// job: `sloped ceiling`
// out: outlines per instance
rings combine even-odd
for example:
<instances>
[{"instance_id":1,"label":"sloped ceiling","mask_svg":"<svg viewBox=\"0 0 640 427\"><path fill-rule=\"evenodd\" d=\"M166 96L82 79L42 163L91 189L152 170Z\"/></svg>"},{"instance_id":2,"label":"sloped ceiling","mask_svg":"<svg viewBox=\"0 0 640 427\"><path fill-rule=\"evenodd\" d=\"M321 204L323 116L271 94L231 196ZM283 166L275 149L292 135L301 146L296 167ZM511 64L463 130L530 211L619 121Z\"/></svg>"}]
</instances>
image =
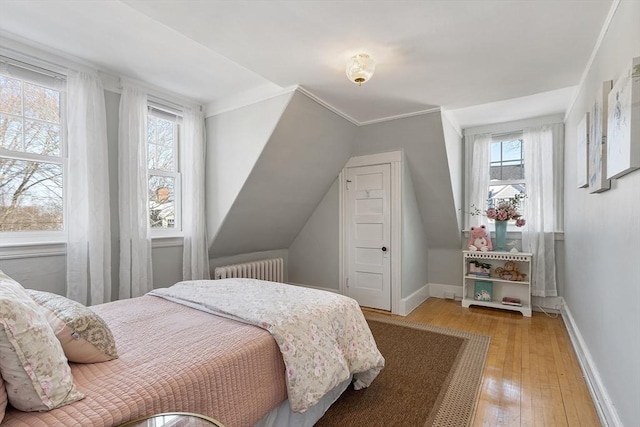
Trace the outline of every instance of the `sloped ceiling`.
<instances>
[{"instance_id":1,"label":"sloped ceiling","mask_svg":"<svg viewBox=\"0 0 640 427\"><path fill-rule=\"evenodd\" d=\"M206 104L260 88L274 92L299 84L327 103L360 123L427 110L436 105L449 110L560 90L578 85L611 8L619 3L612 0L506 1L502 0L408 1L313 0L227 1L141 0L0 0L0 36L15 37L86 60L104 70L134 78ZM372 55L378 65L373 79L360 89L345 78L346 58L363 51ZM535 99L538 115L550 114L546 100ZM532 108L531 100L523 100L511 108L512 115L521 107ZM566 108L570 100L565 96L561 108Z\"/></svg>"},{"instance_id":2,"label":"sloped ceiling","mask_svg":"<svg viewBox=\"0 0 640 427\"><path fill-rule=\"evenodd\" d=\"M209 230L215 234L210 251L210 258L289 247L328 190L351 155L352 143L357 127L333 113L305 95L295 91L250 174L218 230ZM247 121L246 126L253 126Z\"/></svg>"},{"instance_id":3,"label":"sloped ceiling","mask_svg":"<svg viewBox=\"0 0 640 427\"><path fill-rule=\"evenodd\" d=\"M427 114L370 125L361 127L355 140L354 155L361 155L398 150L403 150L405 154L405 161L410 172L425 230L430 248L439 248L460 249L460 234L446 147L440 111Z\"/></svg>"},{"instance_id":4,"label":"sloped ceiling","mask_svg":"<svg viewBox=\"0 0 640 427\"><path fill-rule=\"evenodd\" d=\"M438 112L358 127L296 90L280 116L271 115L277 122L254 166L222 221L216 226L210 221L209 231L212 238L209 257L214 258L252 252L289 248L314 212L346 163L353 156L403 150L413 183L420 212L430 247L460 249L460 232L452 182L441 116ZM253 106L208 119L208 127L226 126L229 121L243 122L245 127L252 128L257 117ZM209 145L225 144L225 138L214 129L209 129L219 137L209 141ZM227 173L220 173L219 185L224 184ZM209 199L216 197L215 191L208 191Z\"/></svg>"}]
</instances>

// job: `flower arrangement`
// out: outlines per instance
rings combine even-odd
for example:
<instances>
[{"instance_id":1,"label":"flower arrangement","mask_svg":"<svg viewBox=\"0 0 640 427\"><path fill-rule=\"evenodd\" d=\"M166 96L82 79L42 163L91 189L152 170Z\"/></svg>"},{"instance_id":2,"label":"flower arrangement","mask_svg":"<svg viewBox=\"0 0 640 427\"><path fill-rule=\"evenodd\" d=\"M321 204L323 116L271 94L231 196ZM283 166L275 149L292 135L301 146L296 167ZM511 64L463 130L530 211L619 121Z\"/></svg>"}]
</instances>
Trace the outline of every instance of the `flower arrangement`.
<instances>
[{"instance_id":1,"label":"flower arrangement","mask_svg":"<svg viewBox=\"0 0 640 427\"><path fill-rule=\"evenodd\" d=\"M488 200L489 207L484 214L487 218L499 221L504 221L515 220L515 225L520 228L526 224L526 220L524 219L519 211L520 205L523 199L527 196L521 192L508 199L501 199L496 206L493 200ZM475 210L471 212L471 215L478 215L482 213L479 208L472 206Z\"/></svg>"}]
</instances>

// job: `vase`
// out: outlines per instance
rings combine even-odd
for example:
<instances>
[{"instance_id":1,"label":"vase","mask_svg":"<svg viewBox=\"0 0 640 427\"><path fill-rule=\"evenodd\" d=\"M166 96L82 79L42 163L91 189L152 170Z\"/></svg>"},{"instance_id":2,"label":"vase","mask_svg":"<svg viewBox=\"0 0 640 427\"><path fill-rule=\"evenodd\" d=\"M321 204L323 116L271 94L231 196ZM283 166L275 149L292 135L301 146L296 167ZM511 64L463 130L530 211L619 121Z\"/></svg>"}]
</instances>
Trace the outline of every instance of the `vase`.
<instances>
[{"instance_id":1,"label":"vase","mask_svg":"<svg viewBox=\"0 0 640 427\"><path fill-rule=\"evenodd\" d=\"M495 228L496 242L494 250L501 251L506 251L506 243L507 225L507 221L503 221L495 220Z\"/></svg>"}]
</instances>

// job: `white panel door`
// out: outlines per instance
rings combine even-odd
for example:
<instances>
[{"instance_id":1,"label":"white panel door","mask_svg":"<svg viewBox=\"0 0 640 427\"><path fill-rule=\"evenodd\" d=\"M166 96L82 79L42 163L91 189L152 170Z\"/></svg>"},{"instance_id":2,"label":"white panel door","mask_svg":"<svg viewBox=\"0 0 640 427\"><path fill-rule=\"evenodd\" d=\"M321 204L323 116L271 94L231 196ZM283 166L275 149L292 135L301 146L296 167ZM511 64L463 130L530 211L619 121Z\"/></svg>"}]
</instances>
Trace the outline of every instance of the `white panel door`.
<instances>
[{"instance_id":1,"label":"white panel door","mask_svg":"<svg viewBox=\"0 0 640 427\"><path fill-rule=\"evenodd\" d=\"M391 311L390 249L390 163L381 165L347 168L347 212L348 242L346 250L348 267L347 294L359 302L361 306Z\"/></svg>"}]
</instances>

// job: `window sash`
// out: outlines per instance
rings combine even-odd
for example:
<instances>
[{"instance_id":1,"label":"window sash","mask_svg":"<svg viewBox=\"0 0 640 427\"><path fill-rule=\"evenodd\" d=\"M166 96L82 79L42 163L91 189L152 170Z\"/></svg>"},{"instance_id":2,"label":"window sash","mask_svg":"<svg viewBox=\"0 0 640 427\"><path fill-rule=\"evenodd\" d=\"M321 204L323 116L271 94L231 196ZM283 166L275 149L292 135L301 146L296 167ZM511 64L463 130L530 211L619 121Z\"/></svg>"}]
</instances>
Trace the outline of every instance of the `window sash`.
<instances>
[{"instance_id":1,"label":"window sash","mask_svg":"<svg viewBox=\"0 0 640 427\"><path fill-rule=\"evenodd\" d=\"M62 230L38 230L0 231L1 241L0 246L10 246L30 244L53 243L66 242L67 219L66 192L66 180L68 175L66 117L66 76L58 73L2 56L0 56L0 60L3 64L3 75L27 83L59 92L59 122L52 122L36 118L24 117L24 85L21 94L23 99L21 114L2 113L5 117L10 117L23 121L27 120L47 124L53 124L60 127L59 156L38 154L22 151L17 151L0 148L0 158L23 161L43 163L60 165L62 170Z\"/></svg>"},{"instance_id":2,"label":"window sash","mask_svg":"<svg viewBox=\"0 0 640 427\"><path fill-rule=\"evenodd\" d=\"M151 218L149 210L148 227L150 228L152 237L162 237L180 235L182 234L182 214L181 175L179 169L179 149L180 145L179 136L180 117L177 111L168 107L164 107L160 104L150 100L148 107L148 115L164 120L169 121L173 123L173 141L172 145L173 161L173 171L151 168L147 165L147 173L148 179L152 176L158 176L170 178L174 179L173 197L174 195L174 226L171 228L151 227ZM153 145L159 145L154 141L147 140L147 151Z\"/></svg>"}]
</instances>

